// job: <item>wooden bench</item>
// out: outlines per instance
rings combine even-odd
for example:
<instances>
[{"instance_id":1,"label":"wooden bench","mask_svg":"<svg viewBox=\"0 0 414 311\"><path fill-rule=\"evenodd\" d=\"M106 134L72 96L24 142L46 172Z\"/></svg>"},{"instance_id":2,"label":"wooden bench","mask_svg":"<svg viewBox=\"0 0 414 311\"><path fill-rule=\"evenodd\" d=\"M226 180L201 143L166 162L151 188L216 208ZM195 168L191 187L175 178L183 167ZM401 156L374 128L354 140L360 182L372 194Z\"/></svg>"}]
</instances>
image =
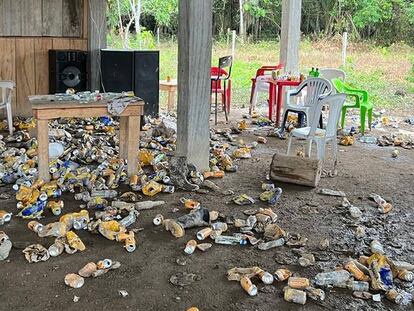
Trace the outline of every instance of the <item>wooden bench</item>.
<instances>
[{"instance_id":1,"label":"wooden bench","mask_svg":"<svg viewBox=\"0 0 414 311\"><path fill-rule=\"evenodd\" d=\"M54 95L41 95L39 96L29 96L29 101L32 105L33 115L37 120L38 158L38 163L39 177L46 181L50 181L49 166L49 143L48 120L66 117L70 118L73 117L78 118L99 117L109 115L107 108L108 99L84 103L75 100L69 101L64 100L58 101ZM120 159L127 159L127 167L129 176L136 174L138 169L138 156L140 132L140 118L143 114L144 104L142 100L137 98L136 102L131 102L120 115L120 123L119 138L120 144L119 149Z\"/></svg>"}]
</instances>

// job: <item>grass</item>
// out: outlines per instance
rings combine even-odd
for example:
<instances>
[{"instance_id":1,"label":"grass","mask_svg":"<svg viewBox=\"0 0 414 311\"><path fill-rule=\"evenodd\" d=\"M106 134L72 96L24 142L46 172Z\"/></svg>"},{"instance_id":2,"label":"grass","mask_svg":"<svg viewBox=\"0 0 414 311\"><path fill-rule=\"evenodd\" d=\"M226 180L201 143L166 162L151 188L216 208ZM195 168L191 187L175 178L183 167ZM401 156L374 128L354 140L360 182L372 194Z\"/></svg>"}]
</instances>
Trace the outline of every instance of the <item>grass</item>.
<instances>
[{"instance_id":1,"label":"grass","mask_svg":"<svg viewBox=\"0 0 414 311\"><path fill-rule=\"evenodd\" d=\"M347 81L355 87L367 90L376 109L393 108L412 109L414 102L414 48L408 46L403 43L393 45L389 47L382 47L367 43L350 43L347 52L347 63L343 68L347 74ZM259 67L266 64L277 64L279 57L279 43L275 41L264 41L252 44L237 45L232 73L233 100L232 105L241 106L247 106L250 96L251 78ZM300 71L306 75L311 67L323 68L328 67L337 68L341 67L341 37L328 40L321 40L316 42L302 39L300 50ZM177 67L177 43L172 41L165 41L160 44L160 77L164 80L167 76L176 77ZM212 65L216 67L219 56L231 55L231 47L224 42L214 42L213 49ZM119 39L112 37L109 41L111 47L121 47ZM395 95L396 91L405 92L406 96ZM161 102L166 101L161 97Z\"/></svg>"}]
</instances>

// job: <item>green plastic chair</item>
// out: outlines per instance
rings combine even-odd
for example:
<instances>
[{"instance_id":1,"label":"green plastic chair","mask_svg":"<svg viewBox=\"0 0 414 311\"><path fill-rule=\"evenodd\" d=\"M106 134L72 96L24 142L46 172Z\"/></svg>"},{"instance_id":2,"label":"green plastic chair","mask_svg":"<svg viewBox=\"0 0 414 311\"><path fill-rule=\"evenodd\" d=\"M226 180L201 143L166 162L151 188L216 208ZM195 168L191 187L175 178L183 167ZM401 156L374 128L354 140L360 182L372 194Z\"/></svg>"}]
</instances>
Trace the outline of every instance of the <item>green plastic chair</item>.
<instances>
[{"instance_id":1,"label":"green plastic chair","mask_svg":"<svg viewBox=\"0 0 414 311\"><path fill-rule=\"evenodd\" d=\"M341 80L337 78L331 80L338 93L344 93L349 96L355 98L355 103L344 103L342 110L341 127L344 128L346 113L347 108L360 108L360 114L361 132L363 135L365 131L366 115L368 115L368 124L370 129L371 129L373 109L373 105L369 102L368 97L368 92L364 90L353 89Z\"/></svg>"}]
</instances>

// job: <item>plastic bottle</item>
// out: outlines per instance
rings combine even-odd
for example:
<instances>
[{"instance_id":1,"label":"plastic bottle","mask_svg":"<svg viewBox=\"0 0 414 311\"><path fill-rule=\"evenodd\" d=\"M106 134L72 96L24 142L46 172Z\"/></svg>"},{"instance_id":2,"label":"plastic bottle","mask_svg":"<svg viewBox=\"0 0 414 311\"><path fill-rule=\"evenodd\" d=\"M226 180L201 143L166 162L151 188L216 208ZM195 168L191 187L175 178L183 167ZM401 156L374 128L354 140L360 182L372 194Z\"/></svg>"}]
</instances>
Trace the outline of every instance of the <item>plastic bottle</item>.
<instances>
[{"instance_id":1,"label":"plastic bottle","mask_svg":"<svg viewBox=\"0 0 414 311\"><path fill-rule=\"evenodd\" d=\"M73 288L81 288L84 284L84 278L76 274L72 273L66 275L64 280L66 285Z\"/></svg>"},{"instance_id":2,"label":"plastic bottle","mask_svg":"<svg viewBox=\"0 0 414 311\"><path fill-rule=\"evenodd\" d=\"M346 283L346 281L348 281L350 277L351 276L349 272L345 270L338 270L336 271L326 272L317 274L315 277L315 281L316 285L320 286L324 286L333 285L333 286Z\"/></svg>"},{"instance_id":3,"label":"plastic bottle","mask_svg":"<svg viewBox=\"0 0 414 311\"><path fill-rule=\"evenodd\" d=\"M96 191L92 191L91 196L94 197L111 198L116 198L118 194L119 193L115 190L94 190Z\"/></svg>"},{"instance_id":4,"label":"plastic bottle","mask_svg":"<svg viewBox=\"0 0 414 311\"><path fill-rule=\"evenodd\" d=\"M216 244L229 245L246 245L247 243L247 241L240 238L241 237L227 236L220 235L215 238L215 242Z\"/></svg>"},{"instance_id":5,"label":"plastic bottle","mask_svg":"<svg viewBox=\"0 0 414 311\"><path fill-rule=\"evenodd\" d=\"M279 238L281 239L274 240L267 242L262 243L258 245L258 249L263 250L267 250L275 247L279 247L284 245L285 243L285 239L283 238Z\"/></svg>"},{"instance_id":6,"label":"plastic bottle","mask_svg":"<svg viewBox=\"0 0 414 311\"><path fill-rule=\"evenodd\" d=\"M314 77L314 73L315 73L314 67L312 67L311 71L309 73L309 77Z\"/></svg>"},{"instance_id":7,"label":"plastic bottle","mask_svg":"<svg viewBox=\"0 0 414 311\"><path fill-rule=\"evenodd\" d=\"M63 253L64 249L64 245L63 243L59 241L55 241L55 243L51 245L48 249L49 254L53 257L56 257Z\"/></svg>"}]
</instances>

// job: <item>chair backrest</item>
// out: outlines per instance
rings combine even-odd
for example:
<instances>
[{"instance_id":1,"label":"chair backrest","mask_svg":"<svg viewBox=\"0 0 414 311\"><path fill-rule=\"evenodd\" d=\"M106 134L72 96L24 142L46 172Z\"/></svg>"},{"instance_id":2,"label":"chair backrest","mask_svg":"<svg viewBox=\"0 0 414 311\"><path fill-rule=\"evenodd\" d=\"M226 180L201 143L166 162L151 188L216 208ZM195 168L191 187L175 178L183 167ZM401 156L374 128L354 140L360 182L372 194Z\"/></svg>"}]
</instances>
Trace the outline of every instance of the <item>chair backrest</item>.
<instances>
[{"instance_id":1,"label":"chair backrest","mask_svg":"<svg viewBox=\"0 0 414 311\"><path fill-rule=\"evenodd\" d=\"M212 89L215 90L217 87L217 89L221 89L221 81L219 78L223 76L228 77L229 75L227 71L221 68L217 67L211 67L211 76L213 77L217 77L217 80L213 80L211 81L212 85Z\"/></svg>"},{"instance_id":2,"label":"chair backrest","mask_svg":"<svg viewBox=\"0 0 414 311\"><path fill-rule=\"evenodd\" d=\"M319 100L315 108L315 112L312 118L311 128L308 136L314 136L318 125L323 105L328 107L327 111L328 113L327 125L325 131L325 137L336 137L337 133L337 128L342 108L346 98L346 94L337 94L328 96L323 99Z\"/></svg>"},{"instance_id":3,"label":"chair backrest","mask_svg":"<svg viewBox=\"0 0 414 311\"><path fill-rule=\"evenodd\" d=\"M270 73L274 70L282 70L284 68L283 64L279 64L275 66L267 65L265 65L258 69L256 73L256 77L265 75L266 73Z\"/></svg>"},{"instance_id":4,"label":"chair backrest","mask_svg":"<svg viewBox=\"0 0 414 311\"><path fill-rule=\"evenodd\" d=\"M334 78L333 80L332 78L332 83L338 93L345 93L344 90L345 85L344 81L338 78Z\"/></svg>"},{"instance_id":5,"label":"chair backrest","mask_svg":"<svg viewBox=\"0 0 414 311\"><path fill-rule=\"evenodd\" d=\"M6 80L4 81L0 81L0 85L1 99L0 105L4 105L8 103L11 103L11 98L12 92L15 87L15 83L12 81Z\"/></svg>"},{"instance_id":6,"label":"chair backrest","mask_svg":"<svg viewBox=\"0 0 414 311\"><path fill-rule=\"evenodd\" d=\"M324 78L330 81L331 81L335 78L342 79L340 80L345 81L346 77L346 73L342 70L333 68L325 68L319 70L320 74L320 77Z\"/></svg>"},{"instance_id":7,"label":"chair backrest","mask_svg":"<svg viewBox=\"0 0 414 311\"><path fill-rule=\"evenodd\" d=\"M219 69L223 69L228 68L228 70L224 72L228 73L226 78L229 79L231 75L232 65L232 56L225 56L220 58L219 59L219 63L218 67Z\"/></svg>"},{"instance_id":8,"label":"chair backrest","mask_svg":"<svg viewBox=\"0 0 414 311\"><path fill-rule=\"evenodd\" d=\"M298 87L298 91L306 88L306 96L304 99L304 106L313 106L317 104L318 100L323 98L331 94L332 90L332 86L330 82L323 78L308 78L301 83Z\"/></svg>"}]
</instances>

